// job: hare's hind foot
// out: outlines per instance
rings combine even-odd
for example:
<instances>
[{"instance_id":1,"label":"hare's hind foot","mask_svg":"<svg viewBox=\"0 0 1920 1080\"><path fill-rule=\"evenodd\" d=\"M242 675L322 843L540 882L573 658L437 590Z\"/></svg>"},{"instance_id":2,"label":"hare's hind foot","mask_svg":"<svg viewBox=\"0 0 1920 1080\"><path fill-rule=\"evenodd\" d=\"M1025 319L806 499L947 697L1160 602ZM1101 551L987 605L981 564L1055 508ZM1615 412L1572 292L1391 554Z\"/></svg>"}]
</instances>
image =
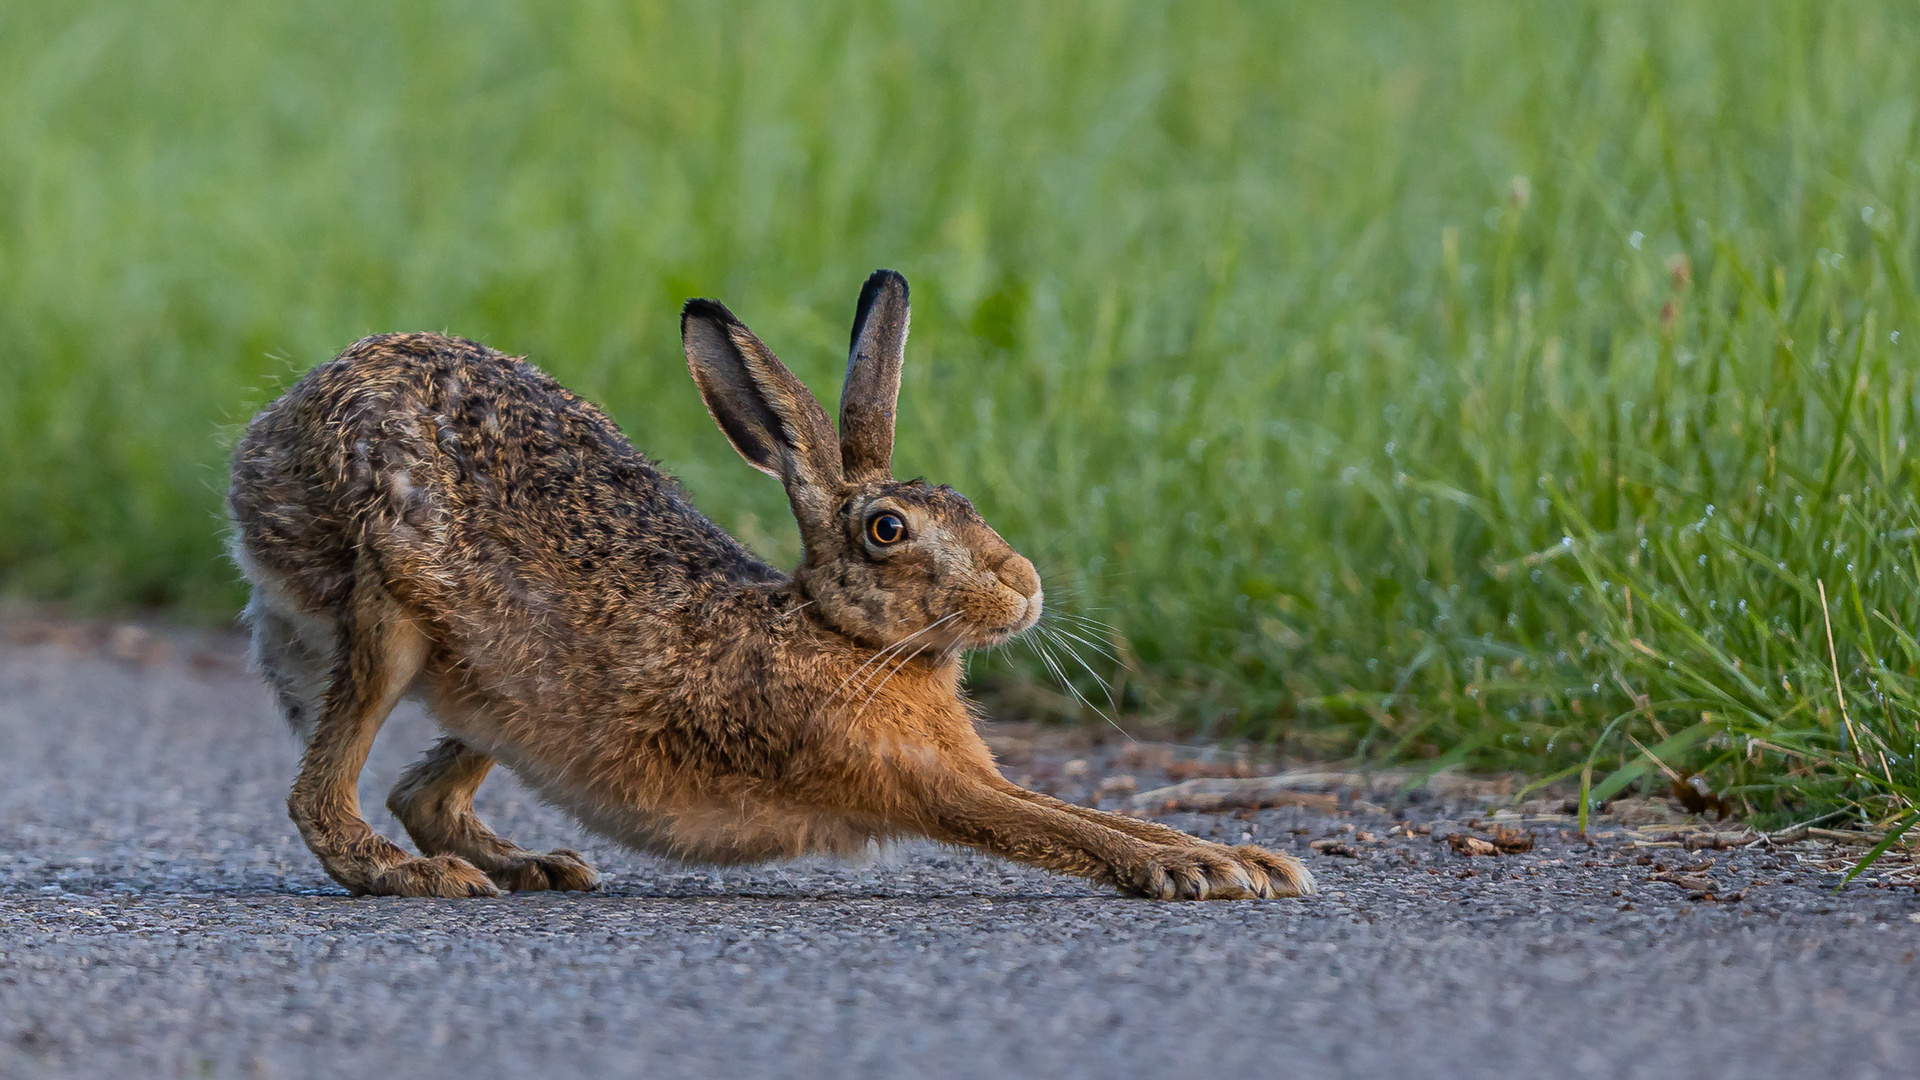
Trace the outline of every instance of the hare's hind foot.
<instances>
[{"instance_id":1,"label":"hare's hind foot","mask_svg":"<svg viewBox=\"0 0 1920 1080\"><path fill-rule=\"evenodd\" d=\"M412 897L466 898L498 897L504 894L484 872L464 859L448 855L410 858L369 875L362 891L366 894Z\"/></svg>"},{"instance_id":2,"label":"hare's hind foot","mask_svg":"<svg viewBox=\"0 0 1920 1080\"><path fill-rule=\"evenodd\" d=\"M578 853L567 849L557 849L543 854L527 852L522 857L487 870L488 877L500 887L513 892L546 891L593 891L600 885L600 876Z\"/></svg>"},{"instance_id":3,"label":"hare's hind foot","mask_svg":"<svg viewBox=\"0 0 1920 1080\"><path fill-rule=\"evenodd\" d=\"M328 821L301 805L296 792L293 818L328 875L354 895L461 898L502 896L502 891L477 867L463 859L447 855L415 857L369 828L356 817L348 821Z\"/></svg>"},{"instance_id":4,"label":"hare's hind foot","mask_svg":"<svg viewBox=\"0 0 1920 1080\"><path fill-rule=\"evenodd\" d=\"M454 737L447 737L404 774L389 794L387 805L422 853L455 856L478 868L500 888L510 891L591 891L599 885L600 875L575 851L559 849L540 855L493 833L474 813L472 798L494 764L494 759Z\"/></svg>"}]
</instances>

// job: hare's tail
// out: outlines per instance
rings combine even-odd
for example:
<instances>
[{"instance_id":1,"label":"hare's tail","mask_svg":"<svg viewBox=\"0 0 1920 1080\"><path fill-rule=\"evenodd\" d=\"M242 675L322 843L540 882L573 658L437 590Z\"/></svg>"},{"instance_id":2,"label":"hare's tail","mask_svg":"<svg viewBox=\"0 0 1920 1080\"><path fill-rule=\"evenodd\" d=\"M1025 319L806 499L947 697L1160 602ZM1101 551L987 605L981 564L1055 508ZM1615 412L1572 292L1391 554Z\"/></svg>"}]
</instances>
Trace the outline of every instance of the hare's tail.
<instances>
[{"instance_id":1,"label":"hare's tail","mask_svg":"<svg viewBox=\"0 0 1920 1080\"><path fill-rule=\"evenodd\" d=\"M303 745L310 742L330 679L330 672L341 643L334 620L301 609L282 585L246 551L238 536L229 543L230 554L251 586L251 594L242 616L251 631L251 662L272 688L281 714Z\"/></svg>"}]
</instances>

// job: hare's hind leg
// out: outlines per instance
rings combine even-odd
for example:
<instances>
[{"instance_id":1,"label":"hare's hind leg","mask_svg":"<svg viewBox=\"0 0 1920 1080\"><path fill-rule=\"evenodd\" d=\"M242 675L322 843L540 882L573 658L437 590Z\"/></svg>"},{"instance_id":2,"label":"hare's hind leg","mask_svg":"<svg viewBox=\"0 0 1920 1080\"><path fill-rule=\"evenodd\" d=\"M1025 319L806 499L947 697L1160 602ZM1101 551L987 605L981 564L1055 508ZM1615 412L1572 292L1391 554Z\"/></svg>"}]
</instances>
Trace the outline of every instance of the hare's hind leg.
<instances>
[{"instance_id":1,"label":"hare's hind leg","mask_svg":"<svg viewBox=\"0 0 1920 1080\"><path fill-rule=\"evenodd\" d=\"M499 890L473 864L449 855L415 858L372 830L361 815L356 784L378 730L424 661L428 641L364 571L338 627L335 655L313 719L299 773L288 800L289 814L329 875L355 894L456 897L499 895Z\"/></svg>"},{"instance_id":2,"label":"hare's hind leg","mask_svg":"<svg viewBox=\"0 0 1920 1080\"><path fill-rule=\"evenodd\" d=\"M474 813L473 796L495 763L493 758L474 749L456 737L448 736L403 775L388 796L387 805L424 854L459 856L480 869L498 886L513 891L567 890L590 891L599 885L599 875L574 850L558 849L543 854L529 851L492 832Z\"/></svg>"}]
</instances>

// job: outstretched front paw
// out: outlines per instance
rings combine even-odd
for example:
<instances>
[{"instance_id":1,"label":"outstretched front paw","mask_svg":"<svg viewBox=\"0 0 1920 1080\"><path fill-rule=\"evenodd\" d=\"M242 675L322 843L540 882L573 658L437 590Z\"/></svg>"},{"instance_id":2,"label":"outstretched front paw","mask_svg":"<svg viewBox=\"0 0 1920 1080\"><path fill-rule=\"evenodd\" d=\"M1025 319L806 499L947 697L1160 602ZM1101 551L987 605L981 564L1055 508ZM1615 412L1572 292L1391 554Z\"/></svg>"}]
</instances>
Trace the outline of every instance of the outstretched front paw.
<instances>
[{"instance_id":1,"label":"outstretched front paw","mask_svg":"<svg viewBox=\"0 0 1920 1080\"><path fill-rule=\"evenodd\" d=\"M1262 897L1283 898L1311 895L1316 892L1316 885L1310 872L1300 860L1289 855L1273 852L1255 845L1240 845L1229 849L1253 879L1257 895Z\"/></svg>"},{"instance_id":2,"label":"outstretched front paw","mask_svg":"<svg viewBox=\"0 0 1920 1080\"><path fill-rule=\"evenodd\" d=\"M529 854L490 872L488 876L501 888L514 892L543 891L591 891L599 886L600 876L577 851L557 849L543 854Z\"/></svg>"},{"instance_id":3,"label":"outstretched front paw","mask_svg":"<svg viewBox=\"0 0 1920 1080\"><path fill-rule=\"evenodd\" d=\"M1149 899L1172 900L1239 899L1259 896L1254 878L1229 850L1196 845L1158 846L1139 864L1128 868L1117 883L1123 891Z\"/></svg>"},{"instance_id":4,"label":"outstretched front paw","mask_svg":"<svg viewBox=\"0 0 1920 1080\"><path fill-rule=\"evenodd\" d=\"M1121 877L1120 886L1124 892L1153 899L1176 900L1237 899L1292 897L1313 893L1313 879L1304 866L1291 857L1251 845L1230 848L1219 844L1158 846L1149 858Z\"/></svg>"}]
</instances>

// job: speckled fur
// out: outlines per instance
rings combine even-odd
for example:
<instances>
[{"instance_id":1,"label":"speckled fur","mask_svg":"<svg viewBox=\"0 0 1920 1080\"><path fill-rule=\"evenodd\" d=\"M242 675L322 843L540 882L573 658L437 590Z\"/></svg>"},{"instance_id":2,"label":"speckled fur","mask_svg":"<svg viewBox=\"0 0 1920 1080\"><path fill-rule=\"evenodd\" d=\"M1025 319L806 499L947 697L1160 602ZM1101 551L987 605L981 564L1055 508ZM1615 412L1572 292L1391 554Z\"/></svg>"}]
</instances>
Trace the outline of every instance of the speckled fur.
<instances>
[{"instance_id":1,"label":"speckled fur","mask_svg":"<svg viewBox=\"0 0 1920 1080\"><path fill-rule=\"evenodd\" d=\"M770 567L692 507L679 485L633 448L604 414L526 362L468 341L426 333L369 336L313 370L252 421L235 454L230 496L235 558L252 583L256 658L306 748L288 809L327 871L354 893L468 896L508 889L593 888L598 876L572 851L531 853L491 833L472 813L472 795L496 760L591 829L634 847L691 861L730 863L863 851L875 840L910 832L1091 878L1139 895L1175 898L1299 895L1312 881L1295 860L1257 848L1213 845L1161 826L1072 806L1009 784L996 770L959 685L959 653L1008 640L1040 616L1039 576L952 489L889 476L893 417L908 320L906 281L886 270L867 281L857 310L839 433L801 383L721 304L691 300L681 318L689 366L716 421L749 463L782 479L799 523L806 555L791 577ZM395 702L408 693L424 701L448 736L398 783L388 802L423 854L417 859L373 832L360 816L355 784L374 735ZM864 531L879 511L901 516L908 538L882 547Z\"/></svg>"}]
</instances>

